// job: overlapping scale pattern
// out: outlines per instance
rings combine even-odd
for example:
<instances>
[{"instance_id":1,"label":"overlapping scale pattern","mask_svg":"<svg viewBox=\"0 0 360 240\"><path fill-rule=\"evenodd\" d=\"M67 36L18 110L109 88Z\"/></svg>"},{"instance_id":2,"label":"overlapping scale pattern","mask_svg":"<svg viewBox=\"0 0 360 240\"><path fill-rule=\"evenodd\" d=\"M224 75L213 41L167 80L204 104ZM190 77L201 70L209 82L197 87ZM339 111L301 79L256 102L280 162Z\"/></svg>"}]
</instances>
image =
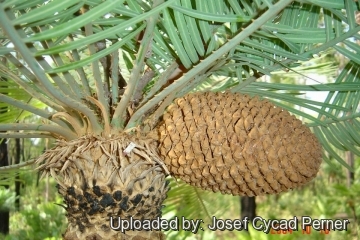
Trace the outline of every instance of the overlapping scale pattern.
<instances>
[{"instance_id":1,"label":"overlapping scale pattern","mask_svg":"<svg viewBox=\"0 0 360 240\"><path fill-rule=\"evenodd\" d=\"M194 186L204 189L227 194L253 196L283 192L305 184L315 177L319 169L322 159L322 151L321 146L315 136L302 122L281 108L274 105L267 100L261 100L257 97L253 98L239 93L192 93L178 99L169 107L163 117L163 121L156 129L159 140L159 147L160 153L171 174Z\"/></svg>"}]
</instances>

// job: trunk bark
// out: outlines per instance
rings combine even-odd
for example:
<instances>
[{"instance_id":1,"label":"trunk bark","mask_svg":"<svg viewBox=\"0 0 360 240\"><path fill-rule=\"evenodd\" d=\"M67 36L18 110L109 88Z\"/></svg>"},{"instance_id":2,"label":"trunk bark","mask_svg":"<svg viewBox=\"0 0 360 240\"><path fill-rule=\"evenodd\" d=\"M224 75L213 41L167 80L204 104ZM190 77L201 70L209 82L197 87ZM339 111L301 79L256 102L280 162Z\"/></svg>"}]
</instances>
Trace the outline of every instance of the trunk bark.
<instances>
[{"instance_id":1,"label":"trunk bark","mask_svg":"<svg viewBox=\"0 0 360 240\"><path fill-rule=\"evenodd\" d=\"M0 208L0 233L7 235L9 232L9 222L10 214L9 210L3 209ZM9 165L8 156L7 139L1 139L0 137L0 167L7 166ZM8 111L8 109L5 105L5 107L0 108L0 114ZM6 65L6 59L1 57L0 60L2 64ZM0 76L0 81L5 81L8 79L1 77ZM4 185L7 190L9 187L8 185Z\"/></svg>"},{"instance_id":2,"label":"trunk bark","mask_svg":"<svg viewBox=\"0 0 360 240\"><path fill-rule=\"evenodd\" d=\"M243 219L248 216L248 220L251 221L255 218L256 214L256 204L255 197L251 197L243 196L244 197L240 197L241 213L241 219Z\"/></svg>"},{"instance_id":3,"label":"trunk bark","mask_svg":"<svg viewBox=\"0 0 360 240\"><path fill-rule=\"evenodd\" d=\"M18 212L20 208L20 196L21 198L20 191L21 186L20 183L20 176L18 175L16 176L15 185L15 194L16 192L15 207ZM15 164L19 164L21 159L21 148L20 139L15 139Z\"/></svg>"},{"instance_id":4,"label":"trunk bark","mask_svg":"<svg viewBox=\"0 0 360 240\"><path fill-rule=\"evenodd\" d=\"M36 163L44 163L39 166L39 170L49 172L58 181L58 191L64 198L65 208L67 212L68 226L63 238L67 240L80 240L84 239L99 240L111 239L134 240L165 240L165 234L161 232L161 225L154 227L148 221L161 219L162 204L169 189L168 182L165 180L167 169L163 167L161 161L156 152L155 143L148 139L122 133L117 136L104 137L95 135L82 137L68 142L58 142L56 146L39 157Z\"/></svg>"},{"instance_id":5,"label":"trunk bark","mask_svg":"<svg viewBox=\"0 0 360 240\"><path fill-rule=\"evenodd\" d=\"M346 161L350 167L354 168L354 154L352 152L348 151L344 154L346 154ZM347 170L347 184L349 188L352 185L354 181L354 172L353 172L349 170Z\"/></svg>"},{"instance_id":6,"label":"trunk bark","mask_svg":"<svg viewBox=\"0 0 360 240\"><path fill-rule=\"evenodd\" d=\"M0 208L0 233L7 235L9 232L9 216L10 218L9 210L3 209ZM0 167L4 166L8 166L8 157L7 142L6 140L8 139L0 139ZM7 185L2 185L7 189L10 187Z\"/></svg>"}]
</instances>

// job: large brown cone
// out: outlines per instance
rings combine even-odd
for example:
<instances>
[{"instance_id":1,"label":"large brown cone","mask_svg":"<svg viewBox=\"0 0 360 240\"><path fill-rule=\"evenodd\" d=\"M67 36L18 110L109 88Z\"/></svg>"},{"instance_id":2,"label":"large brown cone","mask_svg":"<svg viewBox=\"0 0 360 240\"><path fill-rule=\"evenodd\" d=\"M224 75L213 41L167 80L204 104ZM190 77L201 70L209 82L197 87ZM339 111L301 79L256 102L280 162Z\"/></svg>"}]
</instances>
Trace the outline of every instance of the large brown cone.
<instances>
[{"instance_id":1,"label":"large brown cone","mask_svg":"<svg viewBox=\"0 0 360 240\"><path fill-rule=\"evenodd\" d=\"M124 134L116 137L104 138L97 136L86 136L69 142L59 141L55 147L42 155L36 162L43 164L38 169L51 173L58 183L59 193L63 196L66 207L68 222L68 227L63 239L73 240L128 239L144 240L149 239L164 239L164 234L160 231L115 231L110 228L110 217L114 217L113 227L118 227L118 217L129 220L131 216L134 220L155 219L161 216L162 203L169 188L168 184L165 180L166 175L155 149L151 146L148 140ZM135 147L126 154L124 151L130 143L135 143Z\"/></svg>"},{"instance_id":2,"label":"large brown cone","mask_svg":"<svg viewBox=\"0 0 360 240\"><path fill-rule=\"evenodd\" d=\"M160 153L171 174L194 186L204 189L227 194L253 196L283 192L305 184L315 177L319 169L322 159L322 149L317 139L303 123L281 108L275 106L267 100L260 100L256 97L252 98L246 95L229 93L213 93L209 92L189 94L182 98L176 99L163 116L163 121L155 130L159 140Z\"/></svg>"}]
</instances>

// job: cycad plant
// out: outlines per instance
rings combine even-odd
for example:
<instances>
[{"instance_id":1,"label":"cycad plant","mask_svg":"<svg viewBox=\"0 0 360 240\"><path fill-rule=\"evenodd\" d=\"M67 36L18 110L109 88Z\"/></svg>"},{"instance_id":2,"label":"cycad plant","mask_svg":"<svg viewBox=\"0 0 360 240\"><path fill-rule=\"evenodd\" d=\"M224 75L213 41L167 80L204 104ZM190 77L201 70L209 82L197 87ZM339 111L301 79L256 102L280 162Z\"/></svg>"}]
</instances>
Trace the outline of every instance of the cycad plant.
<instances>
[{"instance_id":1,"label":"cycad plant","mask_svg":"<svg viewBox=\"0 0 360 240\"><path fill-rule=\"evenodd\" d=\"M222 192L243 195L255 195L280 192L304 184L315 176L321 162L322 148L329 154L348 167L333 149L349 150L359 155L359 108L360 95L358 44L357 2L338 0L328 1L258 0L254 1L242 0L209 1L205 0L82 0L46 1L2 0L0 4L1 48L1 104L8 106L8 111L1 114L0 138L56 138L56 145L37 159L38 170L57 179L59 193L63 196L69 224L64 239L149 239L160 239L164 237L161 231L114 231L110 229L109 217L118 217L122 219L153 220L161 216L162 203L169 188L165 179L166 175L174 175L195 186ZM301 85L261 82L260 77L282 69L293 71L295 67L319 55L327 49L333 47L349 58L349 62L334 83ZM287 93L283 90L310 91L329 91L326 102L309 100ZM210 82L210 89L228 93L186 95L198 86ZM307 127L290 115L288 111L308 120ZM298 110L297 106L312 110L316 115ZM27 117L30 113L39 117L29 122ZM176 104L183 110L172 111ZM207 140L193 140L200 135ZM223 122L217 114L225 114ZM201 113L203 105L208 113ZM319 20L323 20L324 26L319 26ZM289 102L290 106L276 101ZM317 138L307 128L312 128ZM268 99L260 100L253 95ZM213 121L205 116L214 116ZM190 144L186 137L191 135Z\"/></svg>"}]
</instances>

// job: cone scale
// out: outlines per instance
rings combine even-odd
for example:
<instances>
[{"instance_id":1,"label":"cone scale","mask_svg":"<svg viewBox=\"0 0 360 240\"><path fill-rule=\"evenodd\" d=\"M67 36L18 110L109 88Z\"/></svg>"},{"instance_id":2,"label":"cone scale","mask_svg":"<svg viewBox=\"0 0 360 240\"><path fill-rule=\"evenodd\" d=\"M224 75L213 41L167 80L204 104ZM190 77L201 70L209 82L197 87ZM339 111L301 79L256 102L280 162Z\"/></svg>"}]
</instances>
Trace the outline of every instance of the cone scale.
<instances>
[{"instance_id":1,"label":"cone scale","mask_svg":"<svg viewBox=\"0 0 360 240\"><path fill-rule=\"evenodd\" d=\"M153 134L157 136L160 154L172 175L194 186L207 190L228 194L250 196L278 193L296 188L307 183L317 175L322 159L321 146L315 136L302 122L281 108L274 105L267 100L262 100L237 93L208 93L192 93L178 99L168 107L162 121Z\"/></svg>"},{"instance_id":2,"label":"cone scale","mask_svg":"<svg viewBox=\"0 0 360 240\"><path fill-rule=\"evenodd\" d=\"M164 234L160 231L115 231L110 228L110 217L125 219L153 220L161 216L162 203L166 197L166 193L169 189L168 183L165 179L167 174L151 142L147 139L122 134L117 137L107 138L96 136L85 136L69 142L63 141L58 141L55 147L44 153L37 161L40 165L39 170L49 173L58 181L58 191L64 198L65 208L67 212L68 227L63 237L68 240L87 239L95 240L106 239L136 239L140 240L151 239L164 239ZM118 227L118 222L113 224Z\"/></svg>"}]
</instances>

